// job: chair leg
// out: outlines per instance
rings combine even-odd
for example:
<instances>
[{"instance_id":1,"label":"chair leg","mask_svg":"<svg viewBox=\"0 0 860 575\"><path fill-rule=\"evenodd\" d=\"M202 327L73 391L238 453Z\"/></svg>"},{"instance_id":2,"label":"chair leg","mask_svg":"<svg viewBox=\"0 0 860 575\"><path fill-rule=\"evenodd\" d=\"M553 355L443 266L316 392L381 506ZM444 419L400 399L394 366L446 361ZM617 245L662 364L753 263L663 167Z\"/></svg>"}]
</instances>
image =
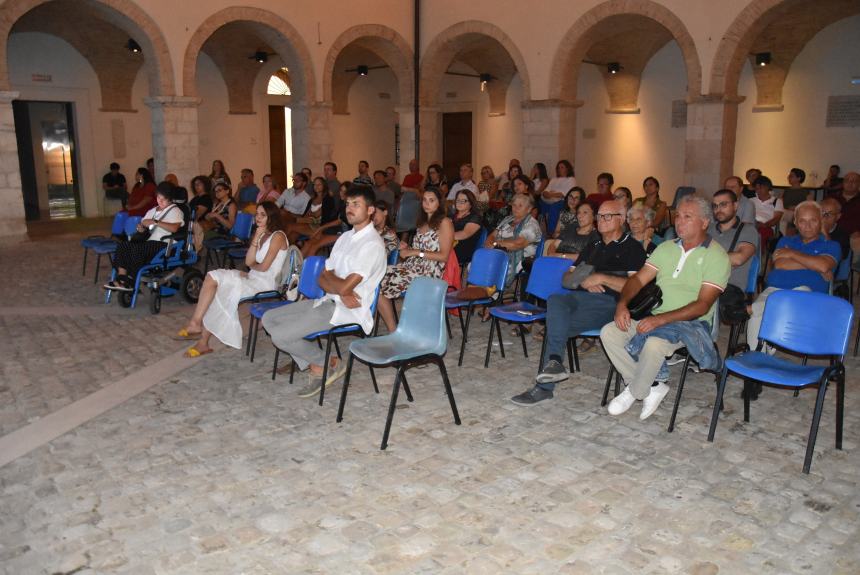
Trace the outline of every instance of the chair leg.
<instances>
[{"instance_id":1,"label":"chair leg","mask_svg":"<svg viewBox=\"0 0 860 575\"><path fill-rule=\"evenodd\" d=\"M750 397L754 390L755 384L748 379L744 378L744 422L750 422Z\"/></svg>"},{"instance_id":2,"label":"chair leg","mask_svg":"<svg viewBox=\"0 0 860 575\"><path fill-rule=\"evenodd\" d=\"M82 276L86 276L86 269L88 252L88 248L84 248L84 253L82 269Z\"/></svg>"},{"instance_id":3,"label":"chair leg","mask_svg":"<svg viewBox=\"0 0 860 575\"><path fill-rule=\"evenodd\" d=\"M450 324L449 315L447 308L445 314L445 319L448 337L450 339L452 339L452 332Z\"/></svg>"},{"instance_id":4,"label":"chair leg","mask_svg":"<svg viewBox=\"0 0 860 575\"><path fill-rule=\"evenodd\" d=\"M437 357L435 361L439 367L443 380L443 384L448 397L455 423L457 425L461 424L460 418L450 383L444 361L441 357Z\"/></svg>"},{"instance_id":5,"label":"chair leg","mask_svg":"<svg viewBox=\"0 0 860 575\"><path fill-rule=\"evenodd\" d=\"M401 364L397 369L389 407L381 445L380 449L385 450L388 444L388 440L390 433L390 429L393 419L400 387L403 368Z\"/></svg>"},{"instance_id":6,"label":"chair leg","mask_svg":"<svg viewBox=\"0 0 860 575\"><path fill-rule=\"evenodd\" d=\"M855 336L855 343L853 352L853 356L856 357L858 354L858 347L860 347L860 317L858 317L858 321L857 332ZM858 287L860 287L860 282L858 282Z\"/></svg>"},{"instance_id":7,"label":"chair leg","mask_svg":"<svg viewBox=\"0 0 860 575\"><path fill-rule=\"evenodd\" d=\"M248 333L248 337L246 342L246 346L245 353L246 357L250 355L250 351L252 336L255 320L256 318L251 314L249 320Z\"/></svg>"},{"instance_id":8,"label":"chair leg","mask_svg":"<svg viewBox=\"0 0 860 575\"><path fill-rule=\"evenodd\" d=\"M318 405L322 406L324 401L324 397L328 372L329 364L331 356L332 340L334 340L336 345L336 338L330 331L327 338L325 357L323 368L322 381Z\"/></svg>"},{"instance_id":9,"label":"chair leg","mask_svg":"<svg viewBox=\"0 0 860 575\"><path fill-rule=\"evenodd\" d=\"M574 356L572 351L576 344L576 338L569 338L567 342L567 351L568 361L571 373L578 371L575 367ZM546 339L546 333L545 335L544 342Z\"/></svg>"},{"instance_id":10,"label":"chair leg","mask_svg":"<svg viewBox=\"0 0 860 575\"><path fill-rule=\"evenodd\" d=\"M520 337L525 358L528 358L528 354L525 336L525 330L523 324L518 324L517 326ZM534 325L536 324L531 324Z\"/></svg>"},{"instance_id":11,"label":"chair leg","mask_svg":"<svg viewBox=\"0 0 860 575\"><path fill-rule=\"evenodd\" d=\"M392 308L393 314L395 318L395 322L399 324L399 319L397 311L397 307L396 304L397 300L395 299L396 300L392 300Z\"/></svg>"},{"instance_id":12,"label":"chair leg","mask_svg":"<svg viewBox=\"0 0 860 575\"><path fill-rule=\"evenodd\" d=\"M495 326L497 334L499 341L500 353L502 358L506 358L505 354L504 347L502 339L502 332L500 322L497 317L495 320Z\"/></svg>"},{"instance_id":13,"label":"chair leg","mask_svg":"<svg viewBox=\"0 0 860 575\"><path fill-rule=\"evenodd\" d=\"M413 402L414 400L406 379L405 374L406 369L405 368L401 376L403 388L409 402Z\"/></svg>"},{"instance_id":14,"label":"chair leg","mask_svg":"<svg viewBox=\"0 0 860 575\"><path fill-rule=\"evenodd\" d=\"M837 376L837 388L836 411L836 438L835 445L836 449L841 450L842 448L842 443L844 416L845 374L844 376L844 371Z\"/></svg>"},{"instance_id":15,"label":"chair leg","mask_svg":"<svg viewBox=\"0 0 860 575\"><path fill-rule=\"evenodd\" d=\"M576 372L581 371L580 365L580 361L578 356L577 343L577 338L574 338L572 347L573 349L573 364Z\"/></svg>"},{"instance_id":16,"label":"chair leg","mask_svg":"<svg viewBox=\"0 0 860 575\"><path fill-rule=\"evenodd\" d=\"M289 381L289 385L292 385L294 380L295 368L295 363L294 360L291 364L290 374Z\"/></svg>"},{"instance_id":17,"label":"chair leg","mask_svg":"<svg viewBox=\"0 0 860 575\"><path fill-rule=\"evenodd\" d=\"M253 362L255 358L255 354L256 346L258 341L258 337L260 326L260 321L255 318L255 322L254 329L251 335L253 339L251 343L250 358L250 362L254 363Z\"/></svg>"},{"instance_id":18,"label":"chair leg","mask_svg":"<svg viewBox=\"0 0 860 575\"><path fill-rule=\"evenodd\" d=\"M486 368L488 367L492 345L493 339L493 333L494 325L496 321L496 317L491 317L491 323L489 331L488 341L486 350L484 366Z\"/></svg>"},{"instance_id":19,"label":"chair leg","mask_svg":"<svg viewBox=\"0 0 860 575\"><path fill-rule=\"evenodd\" d=\"M354 357L352 353L350 353L347 363L347 367L344 380L337 416L336 420L339 424L342 421L345 404L353 365ZM373 369L371 365L371 374Z\"/></svg>"},{"instance_id":20,"label":"chair leg","mask_svg":"<svg viewBox=\"0 0 860 575\"><path fill-rule=\"evenodd\" d=\"M97 252L97 258L94 273L94 279L92 283L97 284L98 280L99 270L100 266L101 254Z\"/></svg>"},{"instance_id":21,"label":"chair leg","mask_svg":"<svg viewBox=\"0 0 860 575\"><path fill-rule=\"evenodd\" d=\"M538 372L541 372L544 366L547 341L546 333L545 332L542 340L540 353L539 360Z\"/></svg>"},{"instance_id":22,"label":"chair leg","mask_svg":"<svg viewBox=\"0 0 860 575\"><path fill-rule=\"evenodd\" d=\"M827 378L823 378L819 383L819 388L812 421L810 431L803 467L803 473L808 474L810 470L814 448L817 436L824 401L828 383Z\"/></svg>"},{"instance_id":23,"label":"chair leg","mask_svg":"<svg viewBox=\"0 0 860 575\"><path fill-rule=\"evenodd\" d=\"M620 394L621 378L620 371L619 373L616 369L614 387L614 396L616 397Z\"/></svg>"},{"instance_id":24,"label":"chair leg","mask_svg":"<svg viewBox=\"0 0 860 575\"><path fill-rule=\"evenodd\" d=\"M673 432L675 424L677 412L679 407L681 397L687 374L687 372L690 360L690 356L688 353L683 365L682 374L679 382L672 413L667 431L670 433Z\"/></svg>"},{"instance_id":25,"label":"chair leg","mask_svg":"<svg viewBox=\"0 0 860 575\"><path fill-rule=\"evenodd\" d=\"M280 350L276 347L275 348L275 353L272 371L272 378L273 382L275 380L278 366L278 362Z\"/></svg>"},{"instance_id":26,"label":"chair leg","mask_svg":"<svg viewBox=\"0 0 860 575\"><path fill-rule=\"evenodd\" d=\"M369 370L374 389L375 393L379 394L379 390L376 379L374 370L372 365L369 365Z\"/></svg>"},{"instance_id":27,"label":"chair leg","mask_svg":"<svg viewBox=\"0 0 860 575\"><path fill-rule=\"evenodd\" d=\"M462 366L463 359L470 325L470 321L472 316L472 305L470 302L467 312L467 316L464 324L462 317L463 310L460 307L460 319L462 326L462 338L458 362L458 366ZM447 313L446 315L446 323L447 321Z\"/></svg>"},{"instance_id":28,"label":"chair leg","mask_svg":"<svg viewBox=\"0 0 860 575\"><path fill-rule=\"evenodd\" d=\"M601 406L606 406L608 400L608 396L611 383L615 374L615 369L611 363L606 379L605 386L601 402Z\"/></svg>"},{"instance_id":29,"label":"chair leg","mask_svg":"<svg viewBox=\"0 0 860 575\"><path fill-rule=\"evenodd\" d=\"M338 358L342 360L342 357L337 338L335 336L334 340L334 344L336 353Z\"/></svg>"},{"instance_id":30,"label":"chair leg","mask_svg":"<svg viewBox=\"0 0 860 575\"><path fill-rule=\"evenodd\" d=\"M721 373L714 404L714 408L709 430L708 439L709 442L713 442L722 402L729 370L724 366Z\"/></svg>"}]
</instances>

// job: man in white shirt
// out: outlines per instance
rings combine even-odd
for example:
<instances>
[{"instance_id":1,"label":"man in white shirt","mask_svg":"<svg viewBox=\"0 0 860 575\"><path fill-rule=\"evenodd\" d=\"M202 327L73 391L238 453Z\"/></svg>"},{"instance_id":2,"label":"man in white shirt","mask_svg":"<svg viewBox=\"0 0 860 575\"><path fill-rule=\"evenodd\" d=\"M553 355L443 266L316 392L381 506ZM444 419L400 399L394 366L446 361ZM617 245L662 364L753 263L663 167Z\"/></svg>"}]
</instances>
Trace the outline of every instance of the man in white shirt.
<instances>
[{"instance_id":1,"label":"man in white shirt","mask_svg":"<svg viewBox=\"0 0 860 575\"><path fill-rule=\"evenodd\" d=\"M306 190L308 182L304 173L298 172L293 177L293 188L288 189L283 192L276 201L276 206L282 210L281 216L284 223L288 223L293 222L304 214L311 199L311 197Z\"/></svg>"},{"instance_id":2,"label":"man in white shirt","mask_svg":"<svg viewBox=\"0 0 860 575\"><path fill-rule=\"evenodd\" d=\"M374 319L370 311L377 288L386 270L386 255L384 243L372 224L375 197L371 189L357 185L348 192L346 200L346 218L353 228L339 236L317 282L326 294L321 298L314 300L304 300L269 311L262 317L262 323L277 348L289 354L300 370L308 369L308 385L299 392L300 397L312 397L319 393L323 383L322 379L324 352L315 343L303 339L306 335L339 325L358 324L367 335L371 333ZM336 358L332 358L326 387L344 375L345 365Z\"/></svg>"},{"instance_id":3,"label":"man in white shirt","mask_svg":"<svg viewBox=\"0 0 860 575\"><path fill-rule=\"evenodd\" d=\"M473 180L473 169L471 165L467 163L460 166L459 170L460 180L451 187L446 199L450 201L454 201L458 192L461 190L466 189L470 190L473 194L477 195L478 191L477 186Z\"/></svg>"}]
</instances>

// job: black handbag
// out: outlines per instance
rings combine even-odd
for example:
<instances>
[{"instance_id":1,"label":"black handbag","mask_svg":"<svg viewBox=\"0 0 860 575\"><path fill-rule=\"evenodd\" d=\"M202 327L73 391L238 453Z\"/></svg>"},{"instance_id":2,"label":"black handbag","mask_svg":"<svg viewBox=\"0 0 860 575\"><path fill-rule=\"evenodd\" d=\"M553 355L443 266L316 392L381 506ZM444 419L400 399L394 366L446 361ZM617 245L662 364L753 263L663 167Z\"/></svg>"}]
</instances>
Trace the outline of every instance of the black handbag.
<instances>
[{"instance_id":1,"label":"black handbag","mask_svg":"<svg viewBox=\"0 0 860 575\"><path fill-rule=\"evenodd\" d=\"M652 310L657 307L662 303L662 289L657 285L656 280L652 280L641 289L630 301L627 305L631 318L638 321L650 315Z\"/></svg>"}]
</instances>

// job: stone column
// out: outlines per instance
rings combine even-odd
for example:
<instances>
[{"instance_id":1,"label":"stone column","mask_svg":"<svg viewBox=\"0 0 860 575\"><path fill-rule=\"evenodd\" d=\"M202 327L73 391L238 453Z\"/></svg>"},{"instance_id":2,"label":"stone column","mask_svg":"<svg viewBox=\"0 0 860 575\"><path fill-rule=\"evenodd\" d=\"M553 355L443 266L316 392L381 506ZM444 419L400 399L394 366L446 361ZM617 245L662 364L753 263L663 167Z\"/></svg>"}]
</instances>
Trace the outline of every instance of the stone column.
<instances>
[{"instance_id":1,"label":"stone column","mask_svg":"<svg viewBox=\"0 0 860 575\"><path fill-rule=\"evenodd\" d=\"M688 103L685 152L684 185L696 187L697 191L708 197L721 188L724 180L732 174L736 139L738 105L742 98L726 98L719 95L703 97L693 102Z\"/></svg>"},{"instance_id":2,"label":"stone column","mask_svg":"<svg viewBox=\"0 0 860 575\"><path fill-rule=\"evenodd\" d=\"M441 116L439 108L428 108L420 107L419 112L420 136L420 155L419 162L421 171L426 173L426 167L432 162L442 160L441 139L440 135L441 129ZM400 164L398 168L401 178L410 172L408 166L410 160L416 157L414 129L414 106L404 106L395 108L398 118L400 138Z\"/></svg>"},{"instance_id":3,"label":"stone column","mask_svg":"<svg viewBox=\"0 0 860 575\"><path fill-rule=\"evenodd\" d=\"M27 232L15 128L13 113L12 101L20 96L18 92L0 91L0 203L4 206L0 213L0 243L13 243L27 240Z\"/></svg>"},{"instance_id":4,"label":"stone column","mask_svg":"<svg viewBox=\"0 0 860 575\"><path fill-rule=\"evenodd\" d=\"M200 173L198 111L200 99L195 97L159 96L146 98L145 103L152 110L151 114L153 146L153 154L157 179L161 179L168 173L174 173L182 186L189 186L192 178Z\"/></svg>"},{"instance_id":5,"label":"stone column","mask_svg":"<svg viewBox=\"0 0 860 575\"><path fill-rule=\"evenodd\" d=\"M332 160L333 152L331 129L332 104L328 102L316 102L309 104L302 102L291 104L294 172L308 166L314 174L322 174L324 163Z\"/></svg>"},{"instance_id":6,"label":"stone column","mask_svg":"<svg viewBox=\"0 0 860 575\"><path fill-rule=\"evenodd\" d=\"M523 150L521 160L523 166L529 167L538 162L544 162L552 173L557 160L567 159L573 163L575 159L576 125L576 110L583 105L583 101L539 100L522 101L523 115Z\"/></svg>"}]
</instances>

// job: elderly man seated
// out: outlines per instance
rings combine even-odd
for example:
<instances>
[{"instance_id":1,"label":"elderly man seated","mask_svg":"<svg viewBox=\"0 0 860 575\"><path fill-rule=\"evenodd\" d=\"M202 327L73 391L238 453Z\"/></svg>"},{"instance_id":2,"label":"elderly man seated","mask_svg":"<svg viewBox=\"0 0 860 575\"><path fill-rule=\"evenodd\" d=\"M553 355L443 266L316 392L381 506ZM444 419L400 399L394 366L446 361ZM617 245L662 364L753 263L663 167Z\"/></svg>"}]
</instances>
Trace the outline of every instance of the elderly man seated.
<instances>
[{"instance_id":1,"label":"elderly man seated","mask_svg":"<svg viewBox=\"0 0 860 575\"><path fill-rule=\"evenodd\" d=\"M552 398L555 384L568 378L569 374L564 367L562 358L568 339L590 330L599 329L613 318L618 297L629 275L638 271L645 264L646 255L641 243L624 230L625 214L621 203L613 200L602 203L598 211L597 224L600 237L585 247L575 262L582 278L576 290L571 293L554 295L549 298L548 303L546 338L547 342L543 368L535 378L536 384L530 389L512 398L513 402L522 405L533 405L543 400Z\"/></svg>"},{"instance_id":2,"label":"elderly man seated","mask_svg":"<svg viewBox=\"0 0 860 575\"><path fill-rule=\"evenodd\" d=\"M612 363L628 386L608 405L610 415L619 415L625 412L638 400L644 401L639 420L644 420L654 413L668 392L665 358L683 346L703 369L716 369L721 362L711 342L711 325L714 320L715 302L727 285L732 265L725 250L706 233L712 216L709 202L691 194L680 199L676 212L675 225L678 239L660 244L639 272L628 280L622 291L615 311L614 322L606 324L601 331L601 340ZM662 292L662 303L652 311L653 315L638 321L632 319L627 305L641 289L655 278Z\"/></svg>"}]
</instances>

